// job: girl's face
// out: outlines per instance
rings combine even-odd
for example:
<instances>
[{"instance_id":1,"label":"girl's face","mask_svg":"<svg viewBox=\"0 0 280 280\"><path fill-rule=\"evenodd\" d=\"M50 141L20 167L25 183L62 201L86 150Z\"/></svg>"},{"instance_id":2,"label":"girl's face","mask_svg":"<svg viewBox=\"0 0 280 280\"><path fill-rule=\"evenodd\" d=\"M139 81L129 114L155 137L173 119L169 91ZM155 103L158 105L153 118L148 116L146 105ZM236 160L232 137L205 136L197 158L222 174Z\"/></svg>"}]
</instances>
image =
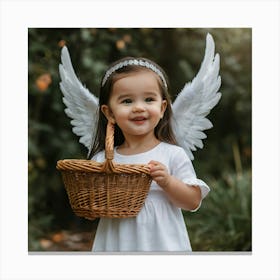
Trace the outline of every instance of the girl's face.
<instances>
[{"instance_id":1,"label":"girl's face","mask_svg":"<svg viewBox=\"0 0 280 280\"><path fill-rule=\"evenodd\" d=\"M150 134L154 136L154 130L160 120L163 116L167 105L167 101L162 99L161 93L156 74L148 70L144 70L137 72L127 74L115 81L113 85L111 94L108 105L102 105L101 109L107 118L109 120L117 124L122 131L125 137L129 135L137 135L141 136Z\"/></svg>"}]
</instances>

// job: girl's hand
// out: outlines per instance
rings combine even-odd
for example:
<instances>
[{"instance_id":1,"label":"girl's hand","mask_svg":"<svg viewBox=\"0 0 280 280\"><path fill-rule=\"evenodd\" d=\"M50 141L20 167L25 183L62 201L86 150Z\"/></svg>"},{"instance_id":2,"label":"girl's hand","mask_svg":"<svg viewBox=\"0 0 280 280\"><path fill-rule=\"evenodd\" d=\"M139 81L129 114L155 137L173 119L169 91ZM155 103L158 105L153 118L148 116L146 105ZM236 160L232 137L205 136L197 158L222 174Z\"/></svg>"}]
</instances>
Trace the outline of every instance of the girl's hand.
<instances>
[{"instance_id":1,"label":"girl's hand","mask_svg":"<svg viewBox=\"0 0 280 280\"><path fill-rule=\"evenodd\" d=\"M153 179L158 185L164 189L168 186L171 178L171 176L168 172L167 168L162 163L153 160L149 162L148 165L150 168L150 174Z\"/></svg>"},{"instance_id":2,"label":"girl's hand","mask_svg":"<svg viewBox=\"0 0 280 280\"><path fill-rule=\"evenodd\" d=\"M200 205L201 199L201 191L199 187L192 185L188 185L173 176L170 175L166 167L161 163L153 160L148 163L148 165L150 168L150 174L153 179L165 192L170 200L178 207L187 210L195 210Z\"/></svg>"}]
</instances>

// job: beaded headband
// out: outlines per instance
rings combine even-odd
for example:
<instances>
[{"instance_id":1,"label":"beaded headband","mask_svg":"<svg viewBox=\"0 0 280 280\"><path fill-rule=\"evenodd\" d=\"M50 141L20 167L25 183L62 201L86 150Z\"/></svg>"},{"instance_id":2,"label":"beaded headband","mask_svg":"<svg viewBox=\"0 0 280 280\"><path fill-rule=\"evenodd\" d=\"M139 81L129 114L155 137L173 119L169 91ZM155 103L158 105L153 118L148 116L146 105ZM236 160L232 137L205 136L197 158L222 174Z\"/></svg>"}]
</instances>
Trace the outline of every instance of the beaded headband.
<instances>
[{"instance_id":1,"label":"beaded headband","mask_svg":"<svg viewBox=\"0 0 280 280\"><path fill-rule=\"evenodd\" d=\"M143 60L131 59L130 60L126 60L119 63L110 68L105 74L105 75L102 81L102 87L103 87L108 79L112 74L113 73L118 70L129 65L132 65L141 66L149 69L156 73L161 79L165 87L167 88L167 83L161 71L154 65L148 62Z\"/></svg>"}]
</instances>

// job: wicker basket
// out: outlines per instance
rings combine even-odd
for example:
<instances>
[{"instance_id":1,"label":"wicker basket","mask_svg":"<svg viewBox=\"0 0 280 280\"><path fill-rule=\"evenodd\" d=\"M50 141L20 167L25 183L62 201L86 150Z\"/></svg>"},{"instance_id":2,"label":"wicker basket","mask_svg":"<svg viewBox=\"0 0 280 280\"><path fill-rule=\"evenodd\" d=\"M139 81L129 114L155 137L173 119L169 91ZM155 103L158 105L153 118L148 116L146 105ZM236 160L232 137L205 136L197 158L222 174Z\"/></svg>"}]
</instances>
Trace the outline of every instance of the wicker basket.
<instances>
[{"instance_id":1,"label":"wicker basket","mask_svg":"<svg viewBox=\"0 0 280 280\"><path fill-rule=\"evenodd\" d=\"M147 165L133 164L117 164L112 161L114 156L114 124L108 123L106 132L105 153L106 162L100 163L90 160L76 160L72 159L60 160L57 163L57 169L61 171L63 180L69 199L71 207L76 215L92 220L98 217L125 218L136 216L142 207L149 190L152 179L151 180L149 169Z\"/></svg>"}]
</instances>

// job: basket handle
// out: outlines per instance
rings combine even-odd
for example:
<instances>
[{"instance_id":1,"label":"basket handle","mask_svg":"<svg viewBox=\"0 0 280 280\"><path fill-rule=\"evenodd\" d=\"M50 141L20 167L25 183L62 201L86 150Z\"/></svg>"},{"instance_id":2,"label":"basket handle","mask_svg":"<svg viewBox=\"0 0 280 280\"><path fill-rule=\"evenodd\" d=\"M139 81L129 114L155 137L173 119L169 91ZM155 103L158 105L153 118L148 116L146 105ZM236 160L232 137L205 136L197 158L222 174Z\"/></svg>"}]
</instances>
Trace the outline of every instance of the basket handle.
<instances>
[{"instance_id":1,"label":"basket handle","mask_svg":"<svg viewBox=\"0 0 280 280\"><path fill-rule=\"evenodd\" d=\"M114 157L114 125L113 123L108 121L106 130L105 149L105 161L102 170L102 172L110 173L115 172L115 168L113 163L112 161Z\"/></svg>"},{"instance_id":2,"label":"basket handle","mask_svg":"<svg viewBox=\"0 0 280 280\"><path fill-rule=\"evenodd\" d=\"M108 160L112 160L114 157L114 125L113 123L108 121L107 126L106 132L105 147L105 158Z\"/></svg>"}]
</instances>

